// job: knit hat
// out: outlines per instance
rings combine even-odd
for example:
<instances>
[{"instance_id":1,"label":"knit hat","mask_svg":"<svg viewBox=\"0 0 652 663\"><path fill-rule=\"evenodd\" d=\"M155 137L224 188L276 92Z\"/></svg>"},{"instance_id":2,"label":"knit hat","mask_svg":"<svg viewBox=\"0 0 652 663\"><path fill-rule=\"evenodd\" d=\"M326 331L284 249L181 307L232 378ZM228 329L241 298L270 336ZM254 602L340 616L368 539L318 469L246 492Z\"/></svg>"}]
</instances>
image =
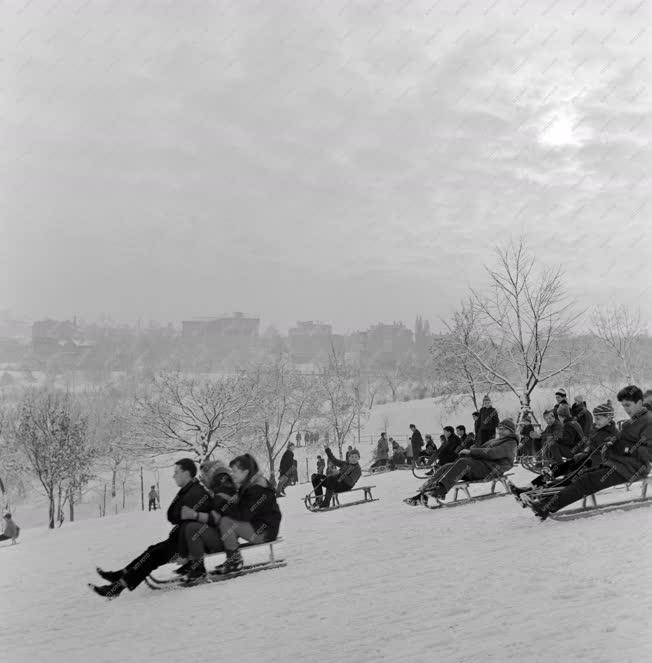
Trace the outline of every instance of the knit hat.
<instances>
[{"instance_id":1,"label":"knit hat","mask_svg":"<svg viewBox=\"0 0 652 663\"><path fill-rule=\"evenodd\" d=\"M516 431L516 426L514 422L511 418L507 418L503 420L498 424L498 428L501 428L506 429L513 433L517 432Z\"/></svg>"},{"instance_id":2,"label":"knit hat","mask_svg":"<svg viewBox=\"0 0 652 663\"><path fill-rule=\"evenodd\" d=\"M603 403L605 404L600 404L596 406L593 410L593 414L596 416L602 416L613 417L615 413L613 408L610 403Z\"/></svg>"},{"instance_id":3,"label":"knit hat","mask_svg":"<svg viewBox=\"0 0 652 663\"><path fill-rule=\"evenodd\" d=\"M557 396L560 396L564 398L566 398L567 395L565 390L564 389L560 389L555 392L556 397Z\"/></svg>"},{"instance_id":4,"label":"knit hat","mask_svg":"<svg viewBox=\"0 0 652 663\"><path fill-rule=\"evenodd\" d=\"M570 408L566 405L560 405L557 411L557 414L559 418L569 419L571 416L571 412Z\"/></svg>"}]
</instances>

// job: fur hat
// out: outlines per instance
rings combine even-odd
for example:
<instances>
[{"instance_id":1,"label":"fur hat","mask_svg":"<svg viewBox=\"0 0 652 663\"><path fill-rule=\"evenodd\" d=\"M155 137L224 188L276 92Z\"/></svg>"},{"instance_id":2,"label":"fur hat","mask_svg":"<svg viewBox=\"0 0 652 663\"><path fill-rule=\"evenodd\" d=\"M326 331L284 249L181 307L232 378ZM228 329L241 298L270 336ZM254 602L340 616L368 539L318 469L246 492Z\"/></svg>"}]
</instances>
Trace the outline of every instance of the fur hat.
<instances>
[{"instance_id":1,"label":"fur hat","mask_svg":"<svg viewBox=\"0 0 652 663\"><path fill-rule=\"evenodd\" d=\"M231 475L231 470L223 461L219 460L213 461L207 461L202 464L201 469L202 473L208 476L212 476L219 473Z\"/></svg>"},{"instance_id":2,"label":"fur hat","mask_svg":"<svg viewBox=\"0 0 652 663\"><path fill-rule=\"evenodd\" d=\"M517 432L516 431L516 426L514 422L511 418L507 418L503 420L498 424L498 428L501 428L506 429L513 433Z\"/></svg>"},{"instance_id":3,"label":"fur hat","mask_svg":"<svg viewBox=\"0 0 652 663\"><path fill-rule=\"evenodd\" d=\"M561 389L560 389L555 392L555 396L562 396L560 397L566 398L567 395L565 390L563 388Z\"/></svg>"},{"instance_id":4,"label":"fur hat","mask_svg":"<svg viewBox=\"0 0 652 663\"><path fill-rule=\"evenodd\" d=\"M600 404L596 406L593 410L594 416L602 416L613 417L615 413L613 408L610 403L603 403L605 404Z\"/></svg>"}]
</instances>

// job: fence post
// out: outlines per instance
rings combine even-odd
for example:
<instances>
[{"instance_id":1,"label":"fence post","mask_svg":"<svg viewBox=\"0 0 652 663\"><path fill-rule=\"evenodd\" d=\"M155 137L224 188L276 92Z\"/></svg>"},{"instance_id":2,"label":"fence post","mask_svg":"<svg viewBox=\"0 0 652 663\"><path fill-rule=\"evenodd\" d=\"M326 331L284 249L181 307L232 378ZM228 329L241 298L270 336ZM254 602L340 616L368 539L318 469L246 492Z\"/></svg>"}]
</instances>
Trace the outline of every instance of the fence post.
<instances>
[{"instance_id":1,"label":"fence post","mask_svg":"<svg viewBox=\"0 0 652 663\"><path fill-rule=\"evenodd\" d=\"M306 478L307 482L310 480L309 475L309 461L307 457L305 458L306 470Z\"/></svg>"}]
</instances>

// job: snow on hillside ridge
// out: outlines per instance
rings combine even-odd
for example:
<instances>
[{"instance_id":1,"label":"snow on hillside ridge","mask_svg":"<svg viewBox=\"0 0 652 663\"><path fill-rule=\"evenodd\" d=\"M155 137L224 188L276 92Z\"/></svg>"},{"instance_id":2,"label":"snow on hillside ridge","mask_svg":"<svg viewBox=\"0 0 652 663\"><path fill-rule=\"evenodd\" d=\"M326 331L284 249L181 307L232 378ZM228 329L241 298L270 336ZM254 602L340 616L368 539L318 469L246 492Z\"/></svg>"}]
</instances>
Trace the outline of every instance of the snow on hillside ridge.
<instances>
[{"instance_id":1,"label":"snow on hillside ridge","mask_svg":"<svg viewBox=\"0 0 652 663\"><path fill-rule=\"evenodd\" d=\"M406 472L396 472L373 477L379 502L326 513L310 514L299 501L306 487L291 487L281 505L284 515L278 552L288 563L287 567L213 585L159 594L142 587L109 603L93 595L84 584L97 581L94 565L116 568L169 531L162 513L132 513L74 523L58 530L34 529L25 531L18 546L0 545L0 621L3 625L0 663L82 662L123 663L236 660L240 663L267 663L318 660L322 663L373 663L383 660L400 663L503 663L510 660L525 663L638 663L652 659L652 559L645 548L652 521L652 507L571 522L539 522L508 497L438 512L408 507L400 501L420 484ZM266 553L259 549L244 554L251 562ZM528 474L519 468L519 482Z\"/></svg>"}]
</instances>

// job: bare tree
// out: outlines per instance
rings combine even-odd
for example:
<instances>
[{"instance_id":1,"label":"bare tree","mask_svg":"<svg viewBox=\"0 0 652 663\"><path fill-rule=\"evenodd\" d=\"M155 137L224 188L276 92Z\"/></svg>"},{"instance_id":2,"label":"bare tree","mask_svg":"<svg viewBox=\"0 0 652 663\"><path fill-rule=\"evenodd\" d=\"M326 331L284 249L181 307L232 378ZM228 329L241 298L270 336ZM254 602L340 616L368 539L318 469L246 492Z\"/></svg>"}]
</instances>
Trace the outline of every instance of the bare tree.
<instances>
[{"instance_id":1,"label":"bare tree","mask_svg":"<svg viewBox=\"0 0 652 663\"><path fill-rule=\"evenodd\" d=\"M346 364L343 356L339 356L335 348L331 346L327 364L323 368L318 378L322 397L325 402L325 415L329 428L334 432L340 458L342 457L342 448L355 422L360 410L361 399L356 391L357 384L355 370Z\"/></svg>"},{"instance_id":2,"label":"bare tree","mask_svg":"<svg viewBox=\"0 0 652 663\"><path fill-rule=\"evenodd\" d=\"M278 457L301 428L310 422L319 412L319 394L313 377L300 374L291 366L287 355L280 354L272 361L259 366L252 372L255 376L256 386L252 417L253 431L264 443L269 465L270 480L275 483L275 464Z\"/></svg>"},{"instance_id":3,"label":"bare tree","mask_svg":"<svg viewBox=\"0 0 652 663\"><path fill-rule=\"evenodd\" d=\"M70 395L59 392L30 390L23 399L14 426L13 435L47 496L49 504L49 527L54 528L55 518L62 524L64 506L68 501L71 507L70 518L74 520L74 494L92 477L91 470L95 452L86 437L86 420Z\"/></svg>"},{"instance_id":4,"label":"bare tree","mask_svg":"<svg viewBox=\"0 0 652 663\"><path fill-rule=\"evenodd\" d=\"M477 344L464 336L451 336L459 349L483 371L484 379L511 390L519 399L522 408L529 408L532 393L537 386L569 370L581 359L570 349L563 355L555 355L556 343L570 333L578 316L574 312L563 285L561 269L557 268L538 269L535 258L529 254L525 241L518 241L496 249L497 267L487 269L489 287L486 294L472 289L470 302L481 342Z\"/></svg>"},{"instance_id":5,"label":"bare tree","mask_svg":"<svg viewBox=\"0 0 652 663\"><path fill-rule=\"evenodd\" d=\"M162 372L155 375L147 393L136 396L134 413L143 452L155 455L177 452L190 453L201 462L210 458L217 448L226 446L238 440L244 430L249 428L256 382L246 375L209 378L183 375L179 372Z\"/></svg>"},{"instance_id":6,"label":"bare tree","mask_svg":"<svg viewBox=\"0 0 652 663\"><path fill-rule=\"evenodd\" d=\"M469 397L476 411L480 408L481 394L490 393L499 381L496 376L498 358L495 348L481 336L478 309L473 304L473 299L462 304L461 308L453 314L452 319L444 323L449 333L434 338L431 348L434 370L438 380L437 390L453 408L452 412ZM474 353L482 356L489 370L484 368L475 358Z\"/></svg>"},{"instance_id":7,"label":"bare tree","mask_svg":"<svg viewBox=\"0 0 652 663\"><path fill-rule=\"evenodd\" d=\"M639 342L644 333L645 327L641 319L640 310L633 310L621 304L600 309L596 309L593 313L592 318L593 327L592 332L594 336L598 338L607 350L619 360L621 375L628 384L632 384L638 377L636 369L641 367L637 351Z\"/></svg>"}]
</instances>

